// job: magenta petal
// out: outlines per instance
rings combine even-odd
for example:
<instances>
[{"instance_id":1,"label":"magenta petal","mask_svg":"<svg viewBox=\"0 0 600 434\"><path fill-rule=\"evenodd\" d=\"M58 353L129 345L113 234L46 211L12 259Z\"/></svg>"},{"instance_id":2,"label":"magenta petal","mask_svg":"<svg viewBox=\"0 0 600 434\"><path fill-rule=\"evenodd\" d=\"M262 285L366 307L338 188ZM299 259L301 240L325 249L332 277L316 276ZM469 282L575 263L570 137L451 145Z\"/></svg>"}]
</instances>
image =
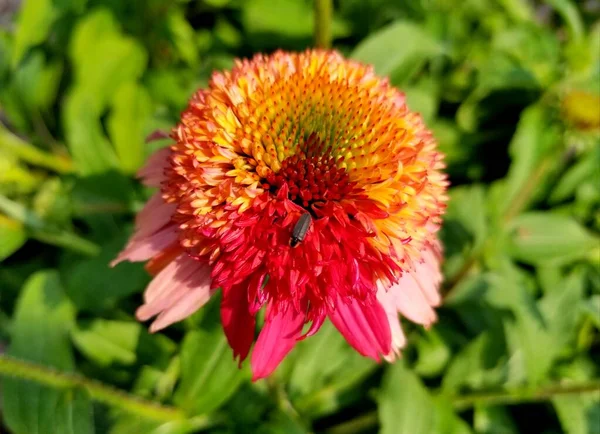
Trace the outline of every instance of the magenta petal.
<instances>
[{"instance_id":1,"label":"magenta petal","mask_svg":"<svg viewBox=\"0 0 600 434\"><path fill-rule=\"evenodd\" d=\"M247 356L254 339L255 325L255 318L249 312L249 308L246 289L239 286L235 286L231 288L223 288L222 292L223 296L220 309L222 325L229 344L233 351L235 359L239 356L240 364Z\"/></svg>"},{"instance_id":2,"label":"magenta petal","mask_svg":"<svg viewBox=\"0 0 600 434\"><path fill-rule=\"evenodd\" d=\"M380 356L389 354L391 350L391 333L389 321L385 311L379 302L374 301L366 305L352 298L349 302L338 297L335 308L329 312L329 318L335 326L350 344L361 354L380 362Z\"/></svg>"},{"instance_id":3,"label":"magenta petal","mask_svg":"<svg viewBox=\"0 0 600 434\"><path fill-rule=\"evenodd\" d=\"M297 312L291 305L285 312L279 311L274 315L269 316L267 313L267 318L254 347L251 359L251 363L253 375L252 380L254 381L269 376L283 359L292 349L298 341L301 336L303 326L305 322L305 317L304 313Z\"/></svg>"}]
</instances>

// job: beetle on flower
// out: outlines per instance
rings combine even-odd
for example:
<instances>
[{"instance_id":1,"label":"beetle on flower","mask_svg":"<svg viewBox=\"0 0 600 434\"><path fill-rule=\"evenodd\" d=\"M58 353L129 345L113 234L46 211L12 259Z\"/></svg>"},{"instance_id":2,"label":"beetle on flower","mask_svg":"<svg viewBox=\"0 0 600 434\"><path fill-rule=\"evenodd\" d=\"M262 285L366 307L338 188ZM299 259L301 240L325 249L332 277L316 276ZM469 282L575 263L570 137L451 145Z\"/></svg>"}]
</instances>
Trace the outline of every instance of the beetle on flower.
<instances>
[{"instance_id":1,"label":"beetle on flower","mask_svg":"<svg viewBox=\"0 0 600 434\"><path fill-rule=\"evenodd\" d=\"M172 134L173 145L154 154L139 174L145 184L160 188L137 216L135 234L113 264L123 261L147 261L146 269L155 277L144 293L144 303L136 313L140 321L156 317L150 328L155 332L188 316L204 305L218 288L222 291L221 320L227 339L240 363L247 357L255 339L255 314L266 306L265 322L252 349L251 364L254 380L268 376L298 341L316 333L327 317L358 353L376 360L393 360L405 344L398 314L427 327L436 320L435 306L439 305L441 247L436 236L445 206L447 183L441 154L419 115L408 110L403 94L375 75L371 67L345 59L334 51L312 50L301 53L278 52L237 62L231 71L214 74L207 89L197 91ZM303 236L302 242L290 243L292 236ZM308 223L305 228L296 228L300 219Z\"/></svg>"}]
</instances>

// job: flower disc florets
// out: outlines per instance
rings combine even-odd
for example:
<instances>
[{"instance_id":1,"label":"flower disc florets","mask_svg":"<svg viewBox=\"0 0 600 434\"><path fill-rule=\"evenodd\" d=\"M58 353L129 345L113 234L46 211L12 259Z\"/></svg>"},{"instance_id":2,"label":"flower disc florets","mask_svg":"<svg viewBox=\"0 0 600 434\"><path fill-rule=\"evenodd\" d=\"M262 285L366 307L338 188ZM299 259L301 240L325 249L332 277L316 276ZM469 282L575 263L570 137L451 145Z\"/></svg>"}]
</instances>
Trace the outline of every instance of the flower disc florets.
<instances>
[{"instance_id":1,"label":"flower disc florets","mask_svg":"<svg viewBox=\"0 0 600 434\"><path fill-rule=\"evenodd\" d=\"M245 359L254 340L254 316L263 305L268 306L265 324L255 348L252 361L256 378L269 374L300 337L316 332L327 316L361 354L378 359L382 355L390 359L403 343L397 312L425 325L436 319L431 307L439 303L439 246L435 235L444 208L446 181L441 171L443 160L419 115L408 111L403 94L375 75L371 68L326 51L309 51L298 54L280 52L237 62L231 72L215 73L207 89L196 92L172 136L176 143L150 163L141 174L149 184L160 184L161 193L151 208L156 216L140 215L137 233L119 259L142 259L130 253L143 242L153 244L143 259L151 259L147 268L165 279L179 272L180 280L200 279L207 295L218 288L223 290L222 321L234 353ZM155 289L140 310L142 319L161 313L156 328L181 317L181 301L192 293L177 292L178 300L156 299L161 290ZM303 241L294 246L290 241L295 226L303 213L310 213L312 222Z\"/></svg>"}]
</instances>

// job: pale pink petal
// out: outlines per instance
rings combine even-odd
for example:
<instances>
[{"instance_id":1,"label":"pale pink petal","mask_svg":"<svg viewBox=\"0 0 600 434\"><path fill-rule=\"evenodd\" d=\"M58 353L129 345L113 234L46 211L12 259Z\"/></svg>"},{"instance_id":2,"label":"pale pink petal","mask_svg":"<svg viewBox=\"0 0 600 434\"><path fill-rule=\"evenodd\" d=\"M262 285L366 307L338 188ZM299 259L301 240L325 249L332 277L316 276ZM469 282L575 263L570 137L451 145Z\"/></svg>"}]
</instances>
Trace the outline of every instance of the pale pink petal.
<instances>
[{"instance_id":1,"label":"pale pink petal","mask_svg":"<svg viewBox=\"0 0 600 434\"><path fill-rule=\"evenodd\" d=\"M400 351L406 344L406 338L403 332L400 324L399 315L396 307L394 298L392 294L382 287L378 289L377 298L385 311L389 322L391 333L391 351L383 357L389 362L392 362L398 356L400 356Z\"/></svg>"},{"instance_id":2,"label":"pale pink petal","mask_svg":"<svg viewBox=\"0 0 600 434\"><path fill-rule=\"evenodd\" d=\"M143 184L153 187L158 187L165 178L165 170L169 164L169 157L171 154L171 149L167 147L158 150L150 156L145 166L138 171L137 176L141 179Z\"/></svg>"},{"instance_id":3,"label":"pale pink petal","mask_svg":"<svg viewBox=\"0 0 600 434\"><path fill-rule=\"evenodd\" d=\"M400 279L398 283L392 286L389 290L393 295L397 310L404 316L414 322L423 325L428 326L437 320L437 315L425 297L419 285L410 273L406 273Z\"/></svg>"},{"instance_id":4,"label":"pale pink petal","mask_svg":"<svg viewBox=\"0 0 600 434\"><path fill-rule=\"evenodd\" d=\"M210 267L206 264L195 263L199 268L195 271L188 278L180 287L177 294L173 297L173 303L168 307L162 310L154 322L150 325L150 332L155 332L184 319L194 313L209 301L211 294L211 288ZM182 296L177 296L180 292Z\"/></svg>"},{"instance_id":5,"label":"pale pink petal","mask_svg":"<svg viewBox=\"0 0 600 434\"><path fill-rule=\"evenodd\" d=\"M298 341L301 336L303 326L305 322L305 314L301 312L297 312L291 305L285 312L280 311L276 314L269 317L269 313L252 352L251 363L253 375L252 380L254 381L269 376L283 359L292 349Z\"/></svg>"},{"instance_id":6,"label":"pale pink petal","mask_svg":"<svg viewBox=\"0 0 600 434\"><path fill-rule=\"evenodd\" d=\"M385 311L379 302L375 301L368 305L365 305L356 300L352 299L349 303L338 297L335 307L328 314L330 319L335 326L350 344L361 354L377 361L380 361L380 355L386 355L390 353L391 347L391 334L390 325Z\"/></svg>"},{"instance_id":7,"label":"pale pink petal","mask_svg":"<svg viewBox=\"0 0 600 434\"><path fill-rule=\"evenodd\" d=\"M221 320L226 337L230 346L233 350L234 358L239 357L239 364L247 357L254 339L255 327L255 320L254 316L250 314L248 299L246 288L238 285L231 288L222 288L223 297L221 303Z\"/></svg>"},{"instance_id":8,"label":"pale pink petal","mask_svg":"<svg viewBox=\"0 0 600 434\"><path fill-rule=\"evenodd\" d=\"M140 321L144 321L154 316L159 315L150 328L151 333L161 329L190 315L207 302L210 296L211 279L210 274L210 267L206 264L196 261L185 254L181 254L164 268L161 272L157 274L148 286L144 294L145 303L136 311L136 316Z\"/></svg>"},{"instance_id":9,"label":"pale pink petal","mask_svg":"<svg viewBox=\"0 0 600 434\"><path fill-rule=\"evenodd\" d=\"M169 223L176 209L176 204L171 204L165 203L160 192L157 192L150 198L141 211L137 214L135 222L136 230L133 236L140 238L153 234Z\"/></svg>"},{"instance_id":10,"label":"pale pink petal","mask_svg":"<svg viewBox=\"0 0 600 434\"><path fill-rule=\"evenodd\" d=\"M392 296L396 305L397 310L404 316L416 323L426 326L430 325L437 320L437 315L433 307L439 305L440 301L439 288L442 277L440 269L439 258L434 250L436 247L434 246L423 252L422 262L415 264L415 269L407 272L400 278L399 282L388 289Z\"/></svg>"},{"instance_id":11,"label":"pale pink petal","mask_svg":"<svg viewBox=\"0 0 600 434\"><path fill-rule=\"evenodd\" d=\"M441 302L441 296L439 292L439 288L443 278L438 260L432 251L427 251L423 254L422 263L417 263L414 271L411 272L413 279L417 282L429 304L432 306L439 306Z\"/></svg>"},{"instance_id":12,"label":"pale pink petal","mask_svg":"<svg viewBox=\"0 0 600 434\"><path fill-rule=\"evenodd\" d=\"M132 237L123 251L122 250L116 258L109 265L114 266L123 261L137 262L147 260L155 256L178 240L178 234L176 225L167 225L159 231L150 235L142 237Z\"/></svg>"},{"instance_id":13,"label":"pale pink petal","mask_svg":"<svg viewBox=\"0 0 600 434\"><path fill-rule=\"evenodd\" d=\"M190 258L187 254L182 253L161 270L152 280L144 292L144 304L138 309L137 313L138 319L144 321L164 310L172 302L174 298L178 298L184 292L180 289L185 286L183 284L197 271L208 267Z\"/></svg>"}]
</instances>

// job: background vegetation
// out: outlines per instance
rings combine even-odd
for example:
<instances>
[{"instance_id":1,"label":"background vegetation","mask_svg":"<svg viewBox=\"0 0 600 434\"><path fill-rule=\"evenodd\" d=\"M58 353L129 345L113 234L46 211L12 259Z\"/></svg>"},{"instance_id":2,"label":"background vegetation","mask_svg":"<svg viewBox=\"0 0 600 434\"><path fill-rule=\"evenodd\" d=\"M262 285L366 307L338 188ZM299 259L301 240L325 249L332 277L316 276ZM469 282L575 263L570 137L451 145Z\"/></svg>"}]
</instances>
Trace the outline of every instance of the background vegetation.
<instances>
[{"instance_id":1,"label":"background vegetation","mask_svg":"<svg viewBox=\"0 0 600 434\"><path fill-rule=\"evenodd\" d=\"M401 363L381 366L357 355L329 325L298 347L270 380L250 384L248 364L238 371L218 322L217 299L206 309L161 334L151 335L132 317L148 278L140 264L123 264L111 270L107 265L131 233L133 216L150 194L132 177L150 152L165 141L146 145L143 137L157 128L170 129L195 88L205 86L212 70L231 67L233 58L276 49L301 50L313 44L313 3L308 0L26 0L4 0L0 5L0 361L3 425L12 434L77 433L301 433L305 432L411 434L516 433L600 433L600 211L600 2L559 0L345 0L336 2L331 25L335 49L372 65L407 94L409 107L422 113L447 156L451 201L442 235L446 250L444 301L438 324L428 331L405 323L410 344Z\"/></svg>"}]
</instances>

